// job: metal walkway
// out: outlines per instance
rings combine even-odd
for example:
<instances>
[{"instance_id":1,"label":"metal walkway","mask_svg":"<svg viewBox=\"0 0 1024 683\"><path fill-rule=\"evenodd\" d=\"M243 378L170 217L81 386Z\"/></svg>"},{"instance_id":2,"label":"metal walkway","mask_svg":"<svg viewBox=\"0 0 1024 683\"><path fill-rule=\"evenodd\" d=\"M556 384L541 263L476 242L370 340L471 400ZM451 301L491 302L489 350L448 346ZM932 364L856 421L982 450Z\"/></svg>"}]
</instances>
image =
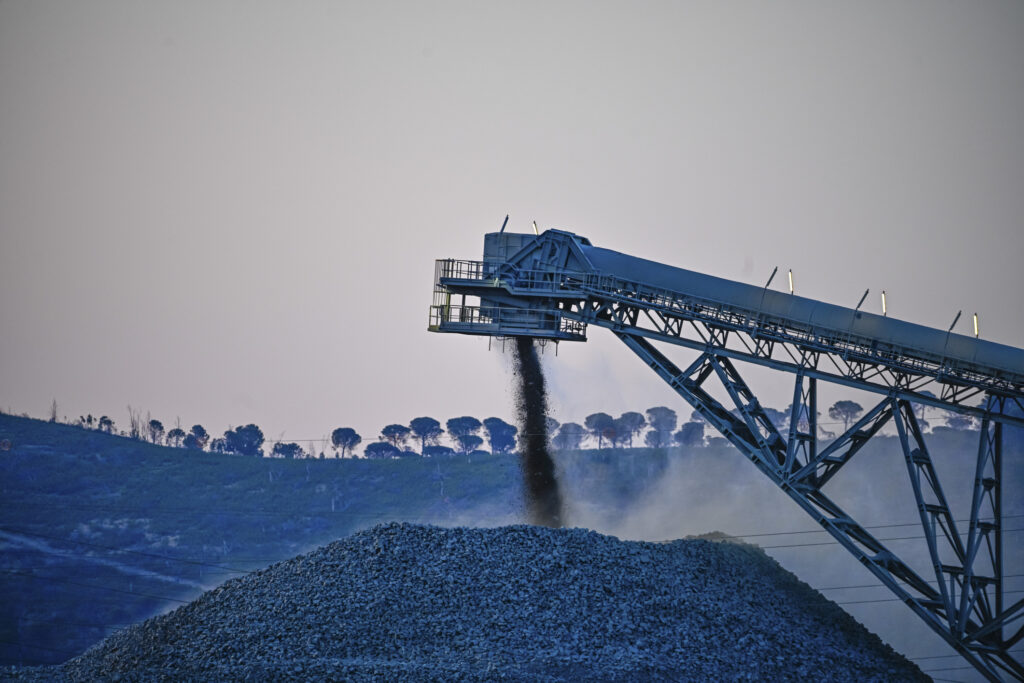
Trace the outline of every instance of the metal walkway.
<instances>
[{"instance_id":1,"label":"metal walkway","mask_svg":"<svg viewBox=\"0 0 1024 683\"><path fill-rule=\"evenodd\" d=\"M1004 599L1003 482L1003 426L1024 428L1024 350L697 273L595 247L586 238L552 229L539 236L499 233L486 235L483 261L438 260L430 331L585 341L588 326L606 327L908 606L989 680L1024 679L1024 666L1008 651L1024 638L1024 599L1008 605ZM823 488L877 433L889 423L895 424L931 561L931 577L921 576L828 497ZM911 404L921 404L971 415L980 422L970 519L964 530L953 516ZM822 380L878 394L878 402L842 434L824 443L818 439L817 382ZM794 374L793 399L788 429L780 432L739 372L741 362ZM696 360L681 369L656 348L655 341L697 350ZM716 384L729 399L725 405L708 392Z\"/></svg>"}]
</instances>

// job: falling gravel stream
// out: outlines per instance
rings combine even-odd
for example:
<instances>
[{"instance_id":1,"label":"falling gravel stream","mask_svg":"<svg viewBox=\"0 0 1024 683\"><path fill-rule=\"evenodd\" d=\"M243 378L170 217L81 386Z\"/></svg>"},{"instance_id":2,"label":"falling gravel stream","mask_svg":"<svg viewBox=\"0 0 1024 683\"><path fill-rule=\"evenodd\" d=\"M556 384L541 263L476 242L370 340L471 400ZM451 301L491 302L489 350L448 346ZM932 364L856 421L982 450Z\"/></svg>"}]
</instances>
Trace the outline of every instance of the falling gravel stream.
<instances>
[{"instance_id":1,"label":"falling gravel stream","mask_svg":"<svg viewBox=\"0 0 1024 683\"><path fill-rule=\"evenodd\" d=\"M558 527L563 525L563 507L553 462L548 450L547 417L547 401L544 375L532 338L520 336L516 338L515 354L516 372L518 380L516 403L521 435L520 455L529 520L533 524L549 527Z\"/></svg>"}]
</instances>

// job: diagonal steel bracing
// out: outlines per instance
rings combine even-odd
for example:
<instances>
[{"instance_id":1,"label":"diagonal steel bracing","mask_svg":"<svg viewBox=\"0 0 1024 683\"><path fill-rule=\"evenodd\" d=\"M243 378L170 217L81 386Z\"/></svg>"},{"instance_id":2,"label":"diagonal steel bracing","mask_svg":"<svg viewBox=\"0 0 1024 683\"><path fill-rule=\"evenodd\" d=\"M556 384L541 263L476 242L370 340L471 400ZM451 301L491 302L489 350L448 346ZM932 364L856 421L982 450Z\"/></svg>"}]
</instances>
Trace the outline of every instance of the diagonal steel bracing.
<instances>
[{"instance_id":1,"label":"diagonal steel bracing","mask_svg":"<svg viewBox=\"0 0 1024 683\"><path fill-rule=\"evenodd\" d=\"M1024 639L1024 599L1007 605L1004 598L1003 505L1003 427L1024 428L1024 379L1018 350L1008 348L951 352L949 332L943 346L927 328L880 320L871 327L858 323L862 313L797 298L786 300L749 287L594 248L586 238L550 230L511 255L492 250L490 261L438 261L429 328L436 331L496 335L523 335L583 341L589 325L610 329L703 417L989 680L1024 679L1024 669L1008 650ZM926 542L929 568L924 578L836 504L823 490L882 428L891 423L895 426ZM911 404L930 406L973 416L981 422L969 521L963 530L954 519ZM835 439L821 443L817 419L818 383L823 381L875 393L879 401ZM795 375L788 429L779 430L737 368L744 362ZM683 346L700 354L682 370L655 348L654 342ZM711 381L728 397L726 405L711 396ZM465 306L466 295L480 297L481 306ZM461 306L452 306L452 294L464 296Z\"/></svg>"},{"instance_id":2,"label":"diagonal steel bracing","mask_svg":"<svg viewBox=\"0 0 1024 683\"><path fill-rule=\"evenodd\" d=\"M1004 610L1000 494L1001 425L987 419L982 427L970 522L964 535L958 529L928 451L920 425L908 400L887 396L824 448L820 447L816 423L816 380L797 372L793 405L786 437L777 429L731 360L707 349L685 369L680 369L646 338L623 327L613 330L617 337L842 545L989 680L1024 679L1024 668L1006 651L1024 637L1024 627L1005 640L1004 629L1024 618L1024 600ZM922 524L934 576L931 580L921 577L908 563L858 523L824 492L823 488L886 423L895 423ZM733 403L732 410L712 396L705 385L714 378Z\"/></svg>"},{"instance_id":3,"label":"diagonal steel bracing","mask_svg":"<svg viewBox=\"0 0 1024 683\"><path fill-rule=\"evenodd\" d=\"M561 302L559 314L578 323L625 330L651 339L702 351L712 349L719 356L761 365L888 396L896 396L916 403L976 416L995 415L1003 422L1024 427L1024 404L1020 397L1020 387L993 380L954 381L945 374L942 367L932 367L891 359L880 353L870 354L859 348L847 348L840 338L796 337L753 317L721 316L702 308L649 302L623 288L610 292L598 287L583 288L586 299ZM999 400L978 406L978 398L997 396Z\"/></svg>"}]
</instances>

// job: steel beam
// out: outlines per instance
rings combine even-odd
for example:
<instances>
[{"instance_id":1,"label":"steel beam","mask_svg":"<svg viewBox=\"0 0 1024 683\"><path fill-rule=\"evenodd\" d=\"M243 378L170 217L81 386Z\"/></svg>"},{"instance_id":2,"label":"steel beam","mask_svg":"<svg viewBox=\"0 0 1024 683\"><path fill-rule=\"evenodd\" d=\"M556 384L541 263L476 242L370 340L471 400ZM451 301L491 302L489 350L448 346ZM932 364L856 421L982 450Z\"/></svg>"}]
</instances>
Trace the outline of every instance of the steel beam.
<instances>
[{"instance_id":1,"label":"steel beam","mask_svg":"<svg viewBox=\"0 0 1024 683\"><path fill-rule=\"evenodd\" d=\"M738 295L722 303L705 285L703 299L598 271L587 255L588 240L551 230L501 264L447 260L437 263L431 330L499 335L514 324L539 321L537 334L585 341L588 324L609 329L715 428L988 680L1024 679L1024 667L1008 650L1024 639L1024 600L1005 606L1002 491L1003 425L1024 426L1024 374L997 364L984 365L964 354L951 358L941 348L890 342L846 330L819 328L812 310L792 318L776 305L771 315L751 300ZM923 531L933 580L926 580L837 505L823 489L890 420L895 426ZM911 403L972 415L981 421L970 517L964 533L957 527ZM881 400L830 443L819 443L817 400L819 380L870 392ZM789 429L780 431L737 369L738 361L795 374ZM452 293L480 297L479 320L453 320ZM699 356L683 370L670 361L651 342L663 342L698 351ZM734 409L713 398L706 384L716 380ZM634 277L647 263L632 259ZM494 311L514 309L503 318ZM693 282L669 278L659 282Z\"/></svg>"},{"instance_id":2,"label":"steel beam","mask_svg":"<svg viewBox=\"0 0 1024 683\"><path fill-rule=\"evenodd\" d=\"M801 412L814 405L816 389L797 373L788 439L775 427L730 359L706 350L683 371L642 335L626 329L616 329L615 335L819 524L988 680L1024 679L1024 668L1007 650L1024 636L1024 627L1009 640L1002 639L1003 628L1024 618L1024 599L1004 611L998 464L1001 457L1001 430L996 423L986 423L982 431L972 513L965 544L931 460L920 425L909 402L892 396L883 400L824 448L818 449L818 432L811 419L817 411L807 413L807 431L800 431ZM831 500L822 489L865 443L891 420L895 422L922 525L935 579L929 582ZM737 409L732 413L703 387L709 378L716 378ZM990 549L991 571L979 571L975 563L983 543Z\"/></svg>"},{"instance_id":3,"label":"steel beam","mask_svg":"<svg viewBox=\"0 0 1024 683\"><path fill-rule=\"evenodd\" d=\"M982 419L987 415L1004 423L1024 427L1024 418L1008 413L1011 405L1018 405L1024 415L1024 404L1015 396L1002 396L997 393L987 394L983 385L964 386L952 383L938 371L888 365L881 359L859 359L849 353L812 340L797 342L786 338L772 339L760 328L736 323L728 326L695 317L689 318L671 315L664 311L648 311L636 303L592 296L583 301L564 303L560 311L565 318L610 329L629 329L630 333L700 351L712 350L719 356L752 363L887 396L892 396L924 405L958 412ZM994 396L993 400L978 407L976 400L987 395Z\"/></svg>"}]
</instances>

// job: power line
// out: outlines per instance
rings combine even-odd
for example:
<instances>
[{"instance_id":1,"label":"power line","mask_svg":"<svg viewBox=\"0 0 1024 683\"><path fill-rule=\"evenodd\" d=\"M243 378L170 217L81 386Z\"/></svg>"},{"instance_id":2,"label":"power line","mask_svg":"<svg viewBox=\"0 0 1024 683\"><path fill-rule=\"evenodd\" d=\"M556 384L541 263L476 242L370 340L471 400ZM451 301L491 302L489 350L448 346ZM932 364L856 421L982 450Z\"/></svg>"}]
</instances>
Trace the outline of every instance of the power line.
<instances>
[{"instance_id":1,"label":"power line","mask_svg":"<svg viewBox=\"0 0 1024 683\"><path fill-rule=\"evenodd\" d=\"M827 529L812 529L804 530L742 534L732 534L733 537L740 538L749 538L769 536L820 533L827 533ZM921 522L918 520L912 522L869 525L864 526L865 529L872 529L891 528L909 526L920 526ZM1002 519L1023 518L1024 514L1015 514L1007 515L1003 514ZM956 519L955 522L964 523L969 523L971 519Z\"/></svg>"},{"instance_id":2,"label":"power line","mask_svg":"<svg viewBox=\"0 0 1024 683\"><path fill-rule=\"evenodd\" d=\"M14 616L18 622L27 622L30 624L44 624L48 626L58 625L61 626L72 626L80 628L93 629L109 629L114 628L118 630L125 629L133 625L130 624L86 624L82 622L71 622L57 618L53 620L39 620L39 618L31 618L27 616Z\"/></svg>"},{"instance_id":3,"label":"power line","mask_svg":"<svg viewBox=\"0 0 1024 683\"><path fill-rule=\"evenodd\" d=\"M907 657L907 658L915 661L920 660L930 659L947 658L958 658L963 656L960 654L949 654L945 655L935 655L915 657ZM1017 653L1024 652L1024 650L1007 650L1007 653L1015 654Z\"/></svg>"},{"instance_id":4,"label":"power line","mask_svg":"<svg viewBox=\"0 0 1024 683\"><path fill-rule=\"evenodd\" d=\"M839 543L835 539L828 541L811 543L757 546L763 549L794 548L799 547L827 546ZM883 541L921 540L927 538L923 535L881 538L876 540ZM1024 528L1015 528L1013 529L1003 529L1004 533L1024 531Z\"/></svg>"},{"instance_id":5,"label":"power line","mask_svg":"<svg viewBox=\"0 0 1024 683\"><path fill-rule=\"evenodd\" d=\"M66 543L72 543L122 553L218 569L226 573L250 574L252 570L239 569L197 560L132 550L83 541L0 527L0 530ZM880 584L863 584L847 586L835 586L814 588L818 591L841 590L863 588L885 588ZM811 547L836 544L834 540L829 542L779 545L775 546L761 546L765 549L800 547ZM835 603L840 605L877 603L884 602L902 602L898 597L872 600L844 601ZM790 534L819 533L825 530L778 532L760 534L764 536L772 536ZM247 558L243 561L263 563L262 562L276 563L288 558ZM884 541L920 539L924 536L908 536L878 539ZM914 525L914 523L879 525L864 528L888 528ZM1011 578L1024 576L1024 574L1010 574L1002 578ZM1024 591L1008 591L1003 594L1016 594ZM1023 531L1024 527L1005 531ZM1020 517L1024 515L1012 515L1009 517Z\"/></svg>"},{"instance_id":6,"label":"power line","mask_svg":"<svg viewBox=\"0 0 1024 683\"><path fill-rule=\"evenodd\" d=\"M337 516L364 518L373 518L382 516L387 513L362 513L342 511L317 510L302 514L295 514L280 510L251 510L236 508L187 508L139 506L135 507L113 506L89 506L85 505L31 502L17 501L14 505L47 509L71 509L80 511L109 512L146 513L158 512L173 514L227 514L243 516L262 516L295 517L301 518L319 516L326 514Z\"/></svg>"},{"instance_id":7,"label":"power line","mask_svg":"<svg viewBox=\"0 0 1024 683\"><path fill-rule=\"evenodd\" d=\"M860 588L884 588L884 584L860 584L862 585L846 586L821 587L814 589L819 591L832 590L855 589ZM1003 576L1003 578L1011 578L1024 577L1024 574L1008 574ZM900 585L910 585L905 582L896 582ZM934 579L929 581L934 583Z\"/></svg>"},{"instance_id":8,"label":"power line","mask_svg":"<svg viewBox=\"0 0 1024 683\"><path fill-rule=\"evenodd\" d=\"M871 603L898 602L903 602L903 600L899 598L887 598L883 599L864 600L854 601L846 601L836 602L837 605L868 604ZM1024 593L1024 590L1016 590L1012 591L1004 591L1003 595L1011 595Z\"/></svg>"},{"instance_id":9,"label":"power line","mask_svg":"<svg viewBox=\"0 0 1024 683\"><path fill-rule=\"evenodd\" d=\"M305 518L328 514L335 516L369 519L387 517L389 513L362 513L356 512L319 510L304 514L296 514L279 510L257 510L234 508L207 508L203 509L182 507L155 507L93 506L42 502L20 501L15 505L52 509L73 509L83 511L112 512L155 512L201 514L229 514L243 516L272 516ZM821 533L829 533L824 529L801 530L739 534L727 534L734 538L750 538ZM920 526L920 521L915 522L867 525L863 529L876 529ZM1024 514L1002 515L1004 519L1024 518ZM957 523L969 523L970 519L956 519ZM761 546L766 548L771 547L790 547L788 546ZM1020 529L1008 529L1004 532L1015 531Z\"/></svg>"},{"instance_id":10,"label":"power line","mask_svg":"<svg viewBox=\"0 0 1024 683\"><path fill-rule=\"evenodd\" d=\"M0 573L34 579L54 582L94 589L122 593L135 596L175 602L188 605L189 601L157 595L142 593L109 587L77 582L53 577L45 577L30 573L21 572L13 570L0 570Z\"/></svg>"},{"instance_id":11,"label":"power line","mask_svg":"<svg viewBox=\"0 0 1024 683\"><path fill-rule=\"evenodd\" d=\"M9 533L18 534L67 543L71 543L123 553L196 565L210 567L236 573L249 574L250 570L237 569L215 564L165 555L125 549L72 539L68 539L13 529L6 527L0 527L0 531L5 531Z\"/></svg>"},{"instance_id":12,"label":"power line","mask_svg":"<svg viewBox=\"0 0 1024 683\"><path fill-rule=\"evenodd\" d=\"M4 640L0 640L0 644L4 644L19 647L27 647L33 649L48 651L66 655L74 657L81 653L35 645L32 645Z\"/></svg>"}]
</instances>

